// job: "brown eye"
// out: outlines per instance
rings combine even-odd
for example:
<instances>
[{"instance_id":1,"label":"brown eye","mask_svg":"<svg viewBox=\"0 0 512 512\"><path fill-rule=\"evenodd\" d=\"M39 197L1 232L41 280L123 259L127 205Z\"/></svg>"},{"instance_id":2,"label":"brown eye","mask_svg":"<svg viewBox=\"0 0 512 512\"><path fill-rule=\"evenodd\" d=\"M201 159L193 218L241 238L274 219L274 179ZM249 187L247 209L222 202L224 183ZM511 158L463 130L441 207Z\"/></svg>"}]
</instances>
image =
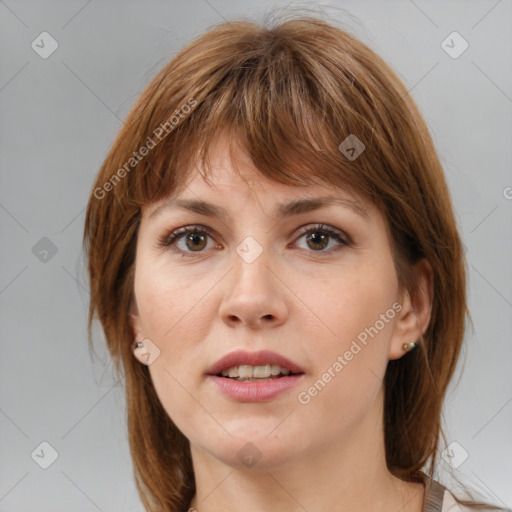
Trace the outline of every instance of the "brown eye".
<instances>
[{"instance_id":1,"label":"brown eye","mask_svg":"<svg viewBox=\"0 0 512 512\"><path fill-rule=\"evenodd\" d=\"M186 246L192 251L199 251L203 249L207 244L207 240L206 238L208 235L201 234L201 232L192 232L186 236Z\"/></svg>"},{"instance_id":2,"label":"brown eye","mask_svg":"<svg viewBox=\"0 0 512 512\"><path fill-rule=\"evenodd\" d=\"M193 226L178 229L170 233L165 235L158 240L157 247L160 249L170 249L183 255L181 256L188 256L192 253L197 253L204 252L208 244L208 238L212 238L212 236L208 230L201 226Z\"/></svg>"},{"instance_id":3,"label":"brown eye","mask_svg":"<svg viewBox=\"0 0 512 512\"><path fill-rule=\"evenodd\" d=\"M322 224L303 229L300 238L305 237L306 245L306 249L310 251L324 254L328 254L341 248L351 245L350 238L346 235L336 229ZM330 244L331 241L335 241L334 247L326 249Z\"/></svg>"},{"instance_id":4,"label":"brown eye","mask_svg":"<svg viewBox=\"0 0 512 512\"><path fill-rule=\"evenodd\" d=\"M317 232L313 232L306 237L306 240L310 248L314 250L322 250L328 245L329 239L329 235L323 234L319 234L317 230Z\"/></svg>"},{"instance_id":5,"label":"brown eye","mask_svg":"<svg viewBox=\"0 0 512 512\"><path fill-rule=\"evenodd\" d=\"M180 228L159 238L156 248L163 249L169 249L182 255L182 257L193 256L193 253L205 253L208 248L208 239L214 240L212 235L209 229L200 225ZM352 242L349 236L340 231L329 226L321 224L303 229L299 238L305 238L306 242L304 249L311 253L318 253L318 255L327 255L344 247L350 246ZM221 246L213 244L215 248L222 248ZM334 246L330 247L331 242L335 242Z\"/></svg>"}]
</instances>

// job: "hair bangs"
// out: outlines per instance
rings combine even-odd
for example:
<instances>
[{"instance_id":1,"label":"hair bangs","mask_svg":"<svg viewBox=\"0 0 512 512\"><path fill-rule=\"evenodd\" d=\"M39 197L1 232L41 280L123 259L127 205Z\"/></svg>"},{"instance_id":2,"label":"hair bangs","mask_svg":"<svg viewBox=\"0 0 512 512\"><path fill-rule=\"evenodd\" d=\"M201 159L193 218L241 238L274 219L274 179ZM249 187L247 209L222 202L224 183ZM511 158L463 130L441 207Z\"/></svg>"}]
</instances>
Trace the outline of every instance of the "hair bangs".
<instances>
[{"instance_id":1,"label":"hair bangs","mask_svg":"<svg viewBox=\"0 0 512 512\"><path fill-rule=\"evenodd\" d=\"M353 86L353 80L341 85L346 89L345 93L330 93L335 84L321 84L314 76L314 65L301 60L284 44L271 40L266 51L253 49L236 65L225 68L192 110L157 146L139 166L133 176L130 196L140 207L161 200L183 190L192 174L197 171L207 180L211 165L211 150L223 135L228 135L230 161L244 180L236 153L239 149L248 156L254 166L264 177L287 185L303 187L313 184L337 187L354 193L373 202L377 202L369 180L364 178L364 162L349 161L337 147L350 134L367 139L371 129L354 108L349 98L355 92L348 89ZM176 101L172 108L165 108L159 118L151 120L154 126L163 125L170 110L179 111Z\"/></svg>"}]
</instances>

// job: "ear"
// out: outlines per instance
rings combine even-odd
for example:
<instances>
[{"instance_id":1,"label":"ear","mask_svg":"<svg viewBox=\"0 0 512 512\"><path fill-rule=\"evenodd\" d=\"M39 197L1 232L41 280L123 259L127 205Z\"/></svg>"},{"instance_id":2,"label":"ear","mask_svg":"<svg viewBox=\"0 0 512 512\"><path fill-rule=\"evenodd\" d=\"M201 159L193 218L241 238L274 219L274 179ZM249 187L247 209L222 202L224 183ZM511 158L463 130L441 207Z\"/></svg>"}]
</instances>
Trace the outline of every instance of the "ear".
<instances>
[{"instance_id":1,"label":"ear","mask_svg":"<svg viewBox=\"0 0 512 512\"><path fill-rule=\"evenodd\" d=\"M136 303L133 301L129 311L129 319L132 335L134 341L139 341L144 339L143 329L142 328L142 324Z\"/></svg>"},{"instance_id":2,"label":"ear","mask_svg":"<svg viewBox=\"0 0 512 512\"><path fill-rule=\"evenodd\" d=\"M434 288L434 273L429 261L424 258L412 267L418 287L414 297L413 298L407 290L402 290L399 300L403 307L398 314L395 324L389 355L390 360L398 359L407 353L403 350L402 345L406 343L416 342L427 329L431 318L432 305Z\"/></svg>"}]
</instances>

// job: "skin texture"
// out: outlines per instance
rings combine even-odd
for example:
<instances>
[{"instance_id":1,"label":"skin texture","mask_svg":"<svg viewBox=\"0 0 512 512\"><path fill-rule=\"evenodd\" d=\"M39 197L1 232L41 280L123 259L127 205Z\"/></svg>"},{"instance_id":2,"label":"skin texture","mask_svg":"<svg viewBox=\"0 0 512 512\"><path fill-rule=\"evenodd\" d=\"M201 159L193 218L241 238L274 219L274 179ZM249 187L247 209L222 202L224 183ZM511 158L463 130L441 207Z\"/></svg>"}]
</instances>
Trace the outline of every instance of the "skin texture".
<instances>
[{"instance_id":1,"label":"skin texture","mask_svg":"<svg viewBox=\"0 0 512 512\"><path fill-rule=\"evenodd\" d=\"M224 510L325 511L329 510L421 512L424 494L422 485L402 482L388 472L385 461L383 429L383 380L388 360L406 356L401 344L417 340L429 324L433 283L430 265L423 262L414 268L422 290L414 305L408 293L399 289L385 219L373 205L366 204L368 221L338 204L281 219L272 214L278 204L295 199L324 196L349 198L363 204L362 200L346 192L316 185L301 189L270 181L258 174L246 156L240 152L241 167L251 186L234 173L223 138L213 148L210 184L197 171L179 197L209 201L227 209L229 218L221 219L170 207L151 215L163 202L147 206L143 211L137 243L134 304L130 315L135 340L147 338L161 351L148 368L157 393L166 412L191 443L197 493L190 505L200 512ZM205 375L209 367L222 356L237 349L276 351L300 365L305 371L304 383L267 402L243 404L223 396ZM402 306L367 343L319 393L303 405L297 395L314 384L348 349L361 332L373 325L397 302ZM175 229L198 224L212 229L203 242L182 237L174 248L188 251L184 257L170 247L159 249L157 240ZM246 236L253 236L263 251L251 264L243 260L235 250ZM352 241L347 247L330 236L327 243L318 243L318 224L334 227ZM250 441L262 456L251 469L244 465L236 453ZM317 239L308 242L306 231L316 234Z\"/></svg>"}]
</instances>

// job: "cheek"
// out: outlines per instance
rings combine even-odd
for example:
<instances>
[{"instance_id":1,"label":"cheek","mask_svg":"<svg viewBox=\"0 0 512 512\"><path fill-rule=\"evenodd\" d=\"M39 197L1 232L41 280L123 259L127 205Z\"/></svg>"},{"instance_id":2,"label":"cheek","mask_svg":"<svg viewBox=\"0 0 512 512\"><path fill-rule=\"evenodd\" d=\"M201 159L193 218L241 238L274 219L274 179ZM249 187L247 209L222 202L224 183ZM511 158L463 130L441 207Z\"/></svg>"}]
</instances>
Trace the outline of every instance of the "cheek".
<instances>
[{"instance_id":1,"label":"cheek","mask_svg":"<svg viewBox=\"0 0 512 512\"><path fill-rule=\"evenodd\" d=\"M208 297L204 295L214 282L213 277L203 277L195 282L190 281L190 270L185 271L167 266L140 258L135 274L134 288L145 337L150 339L158 348L159 356L149 367L156 391L163 405L171 416L170 404L182 404L183 408L188 410L194 405L182 386L190 387L190 367L203 358L201 340L206 339L211 326L213 310L209 305ZM178 408L173 407L173 420Z\"/></svg>"},{"instance_id":2,"label":"cheek","mask_svg":"<svg viewBox=\"0 0 512 512\"><path fill-rule=\"evenodd\" d=\"M389 350L396 314L392 307L396 298L396 291L393 287L393 281L380 278L372 272L356 278L341 279L332 283L333 289L335 284L341 285L328 293L318 294L319 311L323 322L330 328L322 327L325 334L316 338L309 336L314 345L311 352L314 356L314 375L306 387L300 388L299 410L303 407L311 417L329 418L329 431L326 435L335 437L346 428L358 423L376 403L375 401L382 387L382 381L387 367Z\"/></svg>"},{"instance_id":3,"label":"cheek","mask_svg":"<svg viewBox=\"0 0 512 512\"><path fill-rule=\"evenodd\" d=\"M325 409L324 414L344 416L349 409L351 414L358 415L372 402L380 387L387 366L389 350L396 314L394 307L398 294L398 285L392 259L368 259L364 261L360 258L358 263L322 277L321 286L309 289L308 299L315 309L315 326L321 335L308 337L314 345L314 388L305 391L317 407ZM317 400L314 393L322 394L324 398ZM311 325L308 332L314 332Z\"/></svg>"},{"instance_id":4,"label":"cheek","mask_svg":"<svg viewBox=\"0 0 512 512\"><path fill-rule=\"evenodd\" d=\"M171 277L168 270L149 264L143 265L144 261L141 257L139 268L136 271L134 284L138 307L144 331L144 336L150 339L159 349L159 355L149 367L151 378L157 395L168 416L173 420L180 430L186 429L189 421L188 414L196 408L197 404L185 390L190 388L190 365L195 361L200 360L200 344L195 342L205 335L203 326L206 326L205 313L200 300L203 293L197 293L193 287L187 288L182 278L174 273Z\"/></svg>"},{"instance_id":5,"label":"cheek","mask_svg":"<svg viewBox=\"0 0 512 512\"><path fill-rule=\"evenodd\" d=\"M352 340L356 339L359 333L364 340L364 333L377 322L378 333L386 336L390 333L393 319L395 315L392 307L398 296L398 284L392 258L376 258L369 254L367 258L359 256L345 260L343 266L322 269L315 275L297 281L294 291L309 308L301 318L308 318L307 323L311 323L310 330L316 325L318 332L318 341L337 350L343 350L349 347ZM388 312L384 323L379 319Z\"/></svg>"},{"instance_id":6,"label":"cheek","mask_svg":"<svg viewBox=\"0 0 512 512\"><path fill-rule=\"evenodd\" d=\"M135 292L138 307L144 326L146 336L167 344L172 340L183 339L183 331L195 334L198 338L201 331L201 325L205 325L204 297L208 284L202 282L201 286L194 286L187 277L186 271L181 273L179 269L163 268L142 260L140 266L136 269L135 280ZM194 329L190 330L191 323L195 325Z\"/></svg>"}]
</instances>

